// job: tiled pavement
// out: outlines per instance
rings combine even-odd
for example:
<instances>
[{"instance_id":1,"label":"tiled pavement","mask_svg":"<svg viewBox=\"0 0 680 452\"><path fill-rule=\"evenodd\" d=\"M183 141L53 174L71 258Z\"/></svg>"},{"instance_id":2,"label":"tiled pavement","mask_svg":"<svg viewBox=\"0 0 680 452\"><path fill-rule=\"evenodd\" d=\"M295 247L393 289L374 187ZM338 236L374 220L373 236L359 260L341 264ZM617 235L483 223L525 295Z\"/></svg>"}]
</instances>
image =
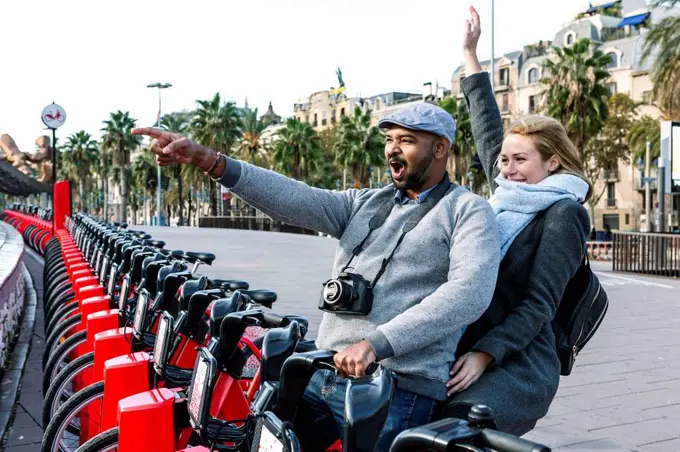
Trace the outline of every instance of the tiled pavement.
<instances>
[{"instance_id":1,"label":"tiled pavement","mask_svg":"<svg viewBox=\"0 0 680 452\"><path fill-rule=\"evenodd\" d=\"M43 331L44 319L42 307L42 264L32 257L30 252L26 252L24 262L32 276L38 299L38 304L35 315L35 324L32 336L32 342L21 382L19 401L15 408L15 416L11 427L8 432L5 448L9 452L34 452L39 450L42 437L43 428L40 421L42 416L42 371L41 360L44 348L43 337Z\"/></svg>"},{"instance_id":2,"label":"tiled pavement","mask_svg":"<svg viewBox=\"0 0 680 452\"><path fill-rule=\"evenodd\" d=\"M680 281L610 273L608 264L593 263L611 299L610 310L599 332L579 357L573 375L563 378L560 389L549 413L527 437L544 443L561 452L602 450L613 451L680 451L680 303ZM200 273L215 277L241 278L250 282L252 288L270 288L280 294L276 305L279 312L306 315L311 323L310 337L315 336L321 314L316 308L320 284L330 273L336 241L332 239L276 233L194 229L137 227L167 242L167 248L213 252L218 256L212 267L201 267ZM26 370L15 424L11 433L8 450L20 452L38 450L41 432L39 424L42 396L40 392L40 357L42 353L42 310L37 312L33 346ZM31 260L27 264L34 275L41 275Z\"/></svg>"}]
</instances>

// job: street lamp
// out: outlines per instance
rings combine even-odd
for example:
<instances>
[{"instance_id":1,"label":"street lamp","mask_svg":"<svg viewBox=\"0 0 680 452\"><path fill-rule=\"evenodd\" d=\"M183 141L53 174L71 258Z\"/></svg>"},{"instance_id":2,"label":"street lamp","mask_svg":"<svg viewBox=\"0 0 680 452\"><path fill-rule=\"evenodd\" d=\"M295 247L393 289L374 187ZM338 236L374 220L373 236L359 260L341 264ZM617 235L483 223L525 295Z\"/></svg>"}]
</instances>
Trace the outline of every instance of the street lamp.
<instances>
[{"instance_id":1,"label":"street lamp","mask_svg":"<svg viewBox=\"0 0 680 452\"><path fill-rule=\"evenodd\" d=\"M490 29L491 51L491 56L490 60L491 64L491 78L490 76L492 90L495 98L495 62L494 39L494 24L495 4L494 0L491 0L491 19L490 23L491 23Z\"/></svg>"},{"instance_id":2,"label":"street lamp","mask_svg":"<svg viewBox=\"0 0 680 452\"><path fill-rule=\"evenodd\" d=\"M157 165L157 217L158 225L161 226L162 200L161 175L161 167ZM148 88L158 88L158 106L157 127L160 128L161 114L161 90L172 87L171 83L162 83L158 82L156 83L147 85Z\"/></svg>"}]
</instances>

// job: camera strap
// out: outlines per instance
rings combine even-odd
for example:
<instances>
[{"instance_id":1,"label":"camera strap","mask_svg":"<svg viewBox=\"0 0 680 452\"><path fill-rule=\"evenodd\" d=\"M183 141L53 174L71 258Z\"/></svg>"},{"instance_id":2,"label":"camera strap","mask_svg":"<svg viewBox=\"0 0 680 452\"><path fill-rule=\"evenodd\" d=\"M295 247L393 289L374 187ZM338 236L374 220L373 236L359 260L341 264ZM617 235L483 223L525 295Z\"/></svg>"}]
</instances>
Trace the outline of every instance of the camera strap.
<instances>
[{"instance_id":1,"label":"camera strap","mask_svg":"<svg viewBox=\"0 0 680 452\"><path fill-rule=\"evenodd\" d=\"M446 171L444 176L438 185L430 192L425 201L415 207L413 211L402 228L402 232L396 244L387 258L383 259L381 267L369 287L373 288L386 269L394 254L408 232L415 228L422 219L446 194L452 184ZM363 251L363 247L372 232L382 226L390 214L395 205L394 199L390 196L381 206L369 221L369 232L359 245L353 249L353 254L348 262L342 270L345 271L349 266L354 258Z\"/></svg>"}]
</instances>

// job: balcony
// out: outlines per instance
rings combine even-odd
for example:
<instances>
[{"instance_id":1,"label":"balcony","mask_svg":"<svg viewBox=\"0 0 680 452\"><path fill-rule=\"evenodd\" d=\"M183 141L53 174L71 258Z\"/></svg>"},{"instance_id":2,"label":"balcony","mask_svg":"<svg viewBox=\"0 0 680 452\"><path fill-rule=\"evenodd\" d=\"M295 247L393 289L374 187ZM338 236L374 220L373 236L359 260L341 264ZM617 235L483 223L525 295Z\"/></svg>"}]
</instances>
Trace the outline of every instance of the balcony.
<instances>
[{"instance_id":1,"label":"balcony","mask_svg":"<svg viewBox=\"0 0 680 452\"><path fill-rule=\"evenodd\" d=\"M494 87L495 92L504 92L509 91L512 89L512 85L507 81L502 81Z\"/></svg>"}]
</instances>

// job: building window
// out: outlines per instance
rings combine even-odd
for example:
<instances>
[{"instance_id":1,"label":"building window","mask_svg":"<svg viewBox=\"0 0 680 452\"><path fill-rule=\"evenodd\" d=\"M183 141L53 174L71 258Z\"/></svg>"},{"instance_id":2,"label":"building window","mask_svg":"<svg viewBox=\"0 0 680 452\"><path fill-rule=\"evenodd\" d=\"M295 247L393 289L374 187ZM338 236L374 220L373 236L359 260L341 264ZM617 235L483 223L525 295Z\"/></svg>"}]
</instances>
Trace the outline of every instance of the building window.
<instances>
[{"instance_id":1,"label":"building window","mask_svg":"<svg viewBox=\"0 0 680 452\"><path fill-rule=\"evenodd\" d=\"M509 109L509 96L507 93L502 95L502 110L503 112L507 112Z\"/></svg>"},{"instance_id":2,"label":"building window","mask_svg":"<svg viewBox=\"0 0 680 452\"><path fill-rule=\"evenodd\" d=\"M647 105L652 105L653 101L653 92L651 91L644 91L642 94L642 99L644 104Z\"/></svg>"},{"instance_id":3,"label":"building window","mask_svg":"<svg viewBox=\"0 0 680 452\"><path fill-rule=\"evenodd\" d=\"M608 208L616 208L616 204L615 183L611 182L610 181L607 185L606 189L607 193L607 198L606 203Z\"/></svg>"},{"instance_id":4,"label":"building window","mask_svg":"<svg viewBox=\"0 0 680 452\"><path fill-rule=\"evenodd\" d=\"M509 70L508 68L504 68L500 70L500 81L499 85L503 86L507 86L509 83Z\"/></svg>"},{"instance_id":5,"label":"building window","mask_svg":"<svg viewBox=\"0 0 680 452\"><path fill-rule=\"evenodd\" d=\"M343 108L345 107L341 108L340 113L340 117L344 117L345 115L345 108Z\"/></svg>"},{"instance_id":6,"label":"building window","mask_svg":"<svg viewBox=\"0 0 680 452\"><path fill-rule=\"evenodd\" d=\"M535 100L535 96L529 96L529 112L531 113L535 112L536 107Z\"/></svg>"},{"instance_id":7,"label":"building window","mask_svg":"<svg viewBox=\"0 0 680 452\"><path fill-rule=\"evenodd\" d=\"M528 75L528 82L529 84L533 84L538 82L538 70L537 68L533 68L529 70Z\"/></svg>"},{"instance_id":8,"label":"building window","mask_svg":"<svg viewBox=\"0 0 680 452\"><path fill-rule=\"evenodd\" d=\"M574 42L575 38L575 34L573 31L569 31L565 36L565 41L564 41L566 46L571 46Z\"/></svg>"},{"instance_id":9,"label":"building window","mask_svg":"<svg viewBox=\"0 0 680 452\"><path fill-rule=\"evenodd\" d=\"M630 223L630 214L625 214L625 225L629 225Z\"/></svg>"},{"instance_id":10,"label":"building window","mask_svg":"<svg viewBox=\"0 0 680 452\"><path fill-rule=\"evenodd\" d=\"M614 82L610 83L609 82L606 86L612 95L616 93L617 91L617 84Z\"/></svg>"},{"instance_id":11,"label":"building window","mask_svg":"<svg viewBox=\"0 0 680 452\"><path fill-rule=\"evenodd\" d=\"M326 126L327 124L327 119L323 118L325 119L322 119L322 123L321 121L322 126Z\"/></svg>"},{"instance_id":12,"label":"building window","mask_svg":"<svg viewBox=\"0 0 680 452\"><path fill-rule=\"evenodd\" d=\"M604 214L602 218L603 228L604 226L605 230L608 228L614 231L619 230L619 215L617 214Z\"/></svg>"},{"instance_id":13,"label":"building window","mask_svg":"<svg viewBox=\"0 0 680 452\"><path fill-rule=\"evenodd\" d=\"M503 118L502 120L504 130L505 129L509 128L510 124L510 119L508 118Z\"/></svg>"},{"instance_id":14,"label":"building window","mask_svg":"<svg viewBox=\"0 0 680 452\"><path fill-rule=\"evenodd\" d=\"M313 126L317 126L318 122L317 113L314 113L314 117Z\"/></svg>"},{"instance_id":15,"label":"building window","mask_svg":"<svg viewBox=\"0 0 680 452\"><path fill-rule=\"evenodd\" d=\"M609 69L618 67L618 55L614 52L610 52L606 54L606 55L610 57L610 61L605 68Z\"/></svg>"}]
</instances>

